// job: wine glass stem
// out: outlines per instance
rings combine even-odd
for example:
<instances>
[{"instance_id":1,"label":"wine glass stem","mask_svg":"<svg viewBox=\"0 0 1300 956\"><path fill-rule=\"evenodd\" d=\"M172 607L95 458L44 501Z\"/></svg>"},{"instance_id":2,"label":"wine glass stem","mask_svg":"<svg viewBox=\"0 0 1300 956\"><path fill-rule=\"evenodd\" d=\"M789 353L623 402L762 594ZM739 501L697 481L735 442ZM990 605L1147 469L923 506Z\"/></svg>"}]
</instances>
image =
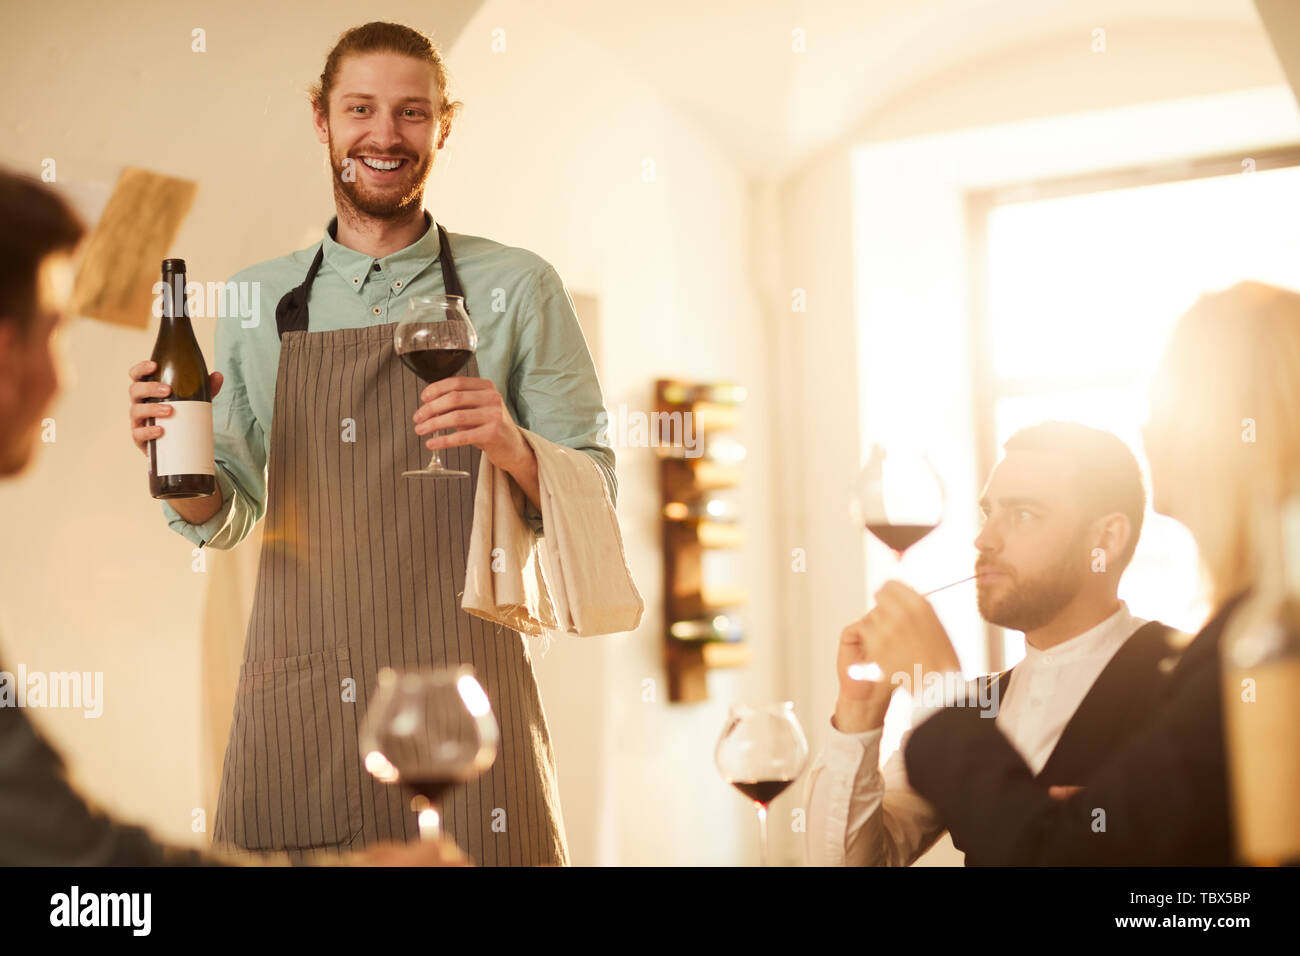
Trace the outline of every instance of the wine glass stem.
<instances>
[{"instance_id":1,"label":"wine glass stem","mask_svg":"<svg viewBox=\"0 0 1300 956\"><path fill-rule=\"evenodd\" d=\"M440 837L440 818L437 808L427 807L418 812L418 823L421 841L437 841Z\"/></svg>"},{"instance_id":2,"label":"wine glass stem","mask_svg":"<svg viewBox=\"0 0 1300 956\"><path fill-rule=\"evenodd\" d=\"M768 847L767 828L767 807L761 804L757 804L757 811L759 827L760 843L760 866L764 868L767 864L767 851Z\"/></svg>"},{"instance_id":3,"label":"wine glass stem","mask_svg":"<svg viewBox=\"0 0 1300 956\"><path fill-rule=\"evenodd\" d=\"M430 463L426 468L427 471L434 472L445 469L437 448L432 451L432 459ZM448 430L437 430L429 437L439 437L448 433Z\"/></svg>"}]
</instances>

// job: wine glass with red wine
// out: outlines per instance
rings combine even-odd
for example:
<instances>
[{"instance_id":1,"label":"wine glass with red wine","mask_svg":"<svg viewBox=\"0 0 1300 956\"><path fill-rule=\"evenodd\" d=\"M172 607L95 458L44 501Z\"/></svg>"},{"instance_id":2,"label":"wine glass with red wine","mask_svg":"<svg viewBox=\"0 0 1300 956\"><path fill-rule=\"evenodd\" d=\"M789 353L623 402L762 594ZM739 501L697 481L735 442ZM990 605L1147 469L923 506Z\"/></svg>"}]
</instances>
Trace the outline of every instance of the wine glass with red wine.
<instances>
[{"instance_id":1,"label":"wine glass with red wine","mask_svg":"<svg viewBox=\"0 0 1300 956\"><path fill-rule=\"evenodd\" d=\"M381 782L401 784L410 794L410 807L416 814L422 840L438 839L440 831L439 799L451 788L479 777L495 761L499 743L499 730L488 698L469 665L416 672L399 672L383 667L359 734L365 768Z\"/></svg>"},{"instance_id":2,"label":"wine glass with red wine","mask_svg":"<svg viewBox=\"0 0 1300 956\"><path fill-rule=\"evenodd\" d=\"M753 802L757 811L760 835L760 865L767 865L767 808L773 800L793 784L806 767L808 759L808 744L791 702L787 701L755 708L734 704L730 709L728 719L715 748L715 763L723 778Z\"/></svg>"},{"instance_id":3,"label":"wine glass with red wine","mask_svg":"<svg viewBox=\"0 0 1300 956\"><path fill-rule=\"evenodd\" d=\"M412 298L402 319L398 322L394 331L394 344L397 353L408 368L427 384L456 375L467 364L477 348L477 334L464 307L464 297L451 295L433 295ZM402 472L408 478L436 478L469 477L469 472L445 468L439 456L435 450L427 468ZM445 430L433 434L447 434Z\"/></svg>"},{"instance_id":4,"label":"wine glass with red wine","mask_svg":"<svg viewBox=\"0 0 1300 956\"><path fill-rule=\"evenodd\" d=\"M904 553L936 528L942 519L944 504L943 488L937 473L923 454L900 448L889 448L876 444L857 481L852 506L855 520L893 552L896 561L901 562Z\"/></svg>"},{"instance_id":5,"label":"wine glass with red wine","mask_svg":"<svg viewBox=\"0 0 1300 956\"><path fill-rule=\"evenodd\" d=\"M944 492L938 474L924 455L906 448L874 444L868 461L858 478L851 501L853 519L889 548L897 564L901 564L904 553L936 528L943 518ZM860 662L849 667L849 676L859 680L883 681L884 676L875 662Z\"/></svg>"}]
</instances>

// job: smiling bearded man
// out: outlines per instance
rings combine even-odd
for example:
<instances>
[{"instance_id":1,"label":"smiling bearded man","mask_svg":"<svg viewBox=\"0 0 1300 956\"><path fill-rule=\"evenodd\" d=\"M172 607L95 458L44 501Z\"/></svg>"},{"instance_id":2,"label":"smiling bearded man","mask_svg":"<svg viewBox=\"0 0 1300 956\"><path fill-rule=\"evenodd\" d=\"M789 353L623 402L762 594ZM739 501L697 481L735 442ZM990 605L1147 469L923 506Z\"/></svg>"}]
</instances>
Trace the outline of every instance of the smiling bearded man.
<instances>
[{"instance_id":1,"label":"smiling bearded man","mask_svg":"<svg viewBox=\"0 0 1300 956\"><path fill-rule=\"evenodd\" d=\"M328 57L311 105L317 137L329 147L336 213L319 244L245 270L232 279L261 289L263 315L276 314L276 325L218 321L213 379L217 493L204 498L167 500L162 507L171 527L200 547L232 548L266 515L263 547L217 808L213 840L238 848L298 853L417 838L417 819L398 788L374 779L358 744L358 727L381 671L471 665L501 727L500 753L482 777L454 782L442 797L443 828L479 865L568 863L551 741L526 642L520 633L467 614L460 606L480 462L484 457L509 478L529 525L541 532L537 460L520 428L591 456L615 500L614 452L600 440L606 415L597 376L570 297L554 267L534 253L473 236L449 233L424 210L425 184L460 104L448 100L442 56L426 36L398 24L370 23L344 33ZM422 386L403 366L393 343L398 320L425 297L459 297L478 335L464 372ZM142 361L131 370L133 438L142 451L168 427L166 394L168 386L145 381L154 364ZM447 467L469 476L409 481L429 449L443 449Z\"/></svg>"}]
</instances>

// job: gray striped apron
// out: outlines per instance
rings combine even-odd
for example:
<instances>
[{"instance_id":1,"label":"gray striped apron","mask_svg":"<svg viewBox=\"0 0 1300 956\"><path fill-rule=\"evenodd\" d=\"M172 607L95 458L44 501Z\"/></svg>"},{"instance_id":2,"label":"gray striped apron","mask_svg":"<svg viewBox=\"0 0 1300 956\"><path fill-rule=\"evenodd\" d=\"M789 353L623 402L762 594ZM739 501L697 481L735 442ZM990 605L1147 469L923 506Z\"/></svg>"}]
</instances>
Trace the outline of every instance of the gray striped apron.
<instances>
[{"instance_id":1,"label":"gray striped apron","mask_svg":"<svg viewBox=\"0 0 1300 956\"><path fill-rule=\"evenodd\" d=\"M517 632L467 614L460 608L481 452L470 445L441 450L446 466L471 472L470 479L404 479L400 472L422 467L430 454L412 423L423 385L399 360L392 341L395 324L308 332L306 301L322 256L319 250L303 286L286 296L277 315L281 336L268 469L268 499L260 563L214 825L214 842L237 851L285 851L297 860L310 851L357 849L382 840L409 841L419 837L406 792L373 779L363 768L357 735L380 668L414 669L470 663L488 695L502 733L497 761L479 780L453 788L442 800L443 830L479 865L566 865L568 861L551 742L525 639ZM445 231L438 225L444 289L463 296ZM473 358L463 374L479 375Z\"/></svg>"}]
</instances>

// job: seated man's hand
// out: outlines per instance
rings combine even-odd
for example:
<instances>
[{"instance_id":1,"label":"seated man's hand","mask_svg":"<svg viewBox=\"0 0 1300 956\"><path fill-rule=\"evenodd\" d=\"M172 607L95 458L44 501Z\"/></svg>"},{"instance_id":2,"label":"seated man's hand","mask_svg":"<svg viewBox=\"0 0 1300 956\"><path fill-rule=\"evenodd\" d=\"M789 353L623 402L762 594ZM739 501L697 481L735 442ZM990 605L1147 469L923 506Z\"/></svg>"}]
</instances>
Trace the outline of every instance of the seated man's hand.
<instances>
[{"instance_id":1,"label":"seated man's hand","mask_svg":"<svg viewBox=\"0 0 1300 956\"><path fill-rule=\"evenodd\" d=\"M919 665L922 677L928 673L960 672L960 664L947 633L931 605L923 596L899 581L889 581L875 594L876 606L868 617L873 621L871 638L876 660L884 672L885 680L890 680L897 674L906 675L910 687L915 669Z\"/></svg>"},{"instance_id":2,"label":"seated man's hand","mask_svg":"<svg viewBox=\"0 0 1300 956\"><path fill-rule=\"evenodd\" d=\"M889 676L875 680L854 678L849 671L856 665L867 665L877 663L870 639L872 628L871 613L844 628L839 641L836 666L839 685L839 693L833 722L835 727L844 733L857 733L882 727L894 686L887 681Z\"/></svg>"}]
</instances>

